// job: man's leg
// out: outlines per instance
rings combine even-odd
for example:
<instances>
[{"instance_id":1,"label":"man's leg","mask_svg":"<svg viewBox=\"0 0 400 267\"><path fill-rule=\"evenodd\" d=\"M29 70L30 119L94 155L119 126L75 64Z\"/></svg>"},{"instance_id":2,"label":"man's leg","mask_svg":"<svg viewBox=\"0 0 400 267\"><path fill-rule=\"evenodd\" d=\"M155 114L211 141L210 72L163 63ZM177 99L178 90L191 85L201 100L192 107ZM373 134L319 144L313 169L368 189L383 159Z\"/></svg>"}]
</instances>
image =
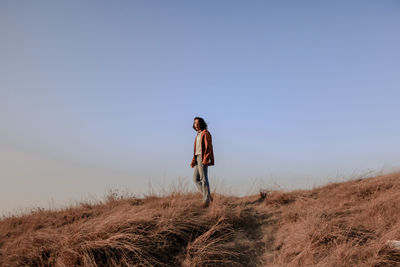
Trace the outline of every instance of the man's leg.
<instances>
[{"instance_id":1,"label":"man's leg","mask_svg":"<svg viewBox=\"0 0 400 267\"><path fill-rule=\"evenodd\" d=\"M208 176L208 166L204 166L202 163L201 157L199 157L198 164L196 164L200 167L198 169L201 183L202 189L203 200L207 202L211 201L210 200L210 196L211 196L209 187Z\"/></svg>"},{"instance_id":2,"label":"man's leg","mask_svg":"<svg viewBox=\"0 0 400 267\"><path fill-rule=\"evenodd\" d=\"M194 170L193 179L199 191L203 196L204 192L203 194L203 188L202 183L200 179L199 169L199 165L198 164L194 166Z\"/></svg>"}]
</instances>

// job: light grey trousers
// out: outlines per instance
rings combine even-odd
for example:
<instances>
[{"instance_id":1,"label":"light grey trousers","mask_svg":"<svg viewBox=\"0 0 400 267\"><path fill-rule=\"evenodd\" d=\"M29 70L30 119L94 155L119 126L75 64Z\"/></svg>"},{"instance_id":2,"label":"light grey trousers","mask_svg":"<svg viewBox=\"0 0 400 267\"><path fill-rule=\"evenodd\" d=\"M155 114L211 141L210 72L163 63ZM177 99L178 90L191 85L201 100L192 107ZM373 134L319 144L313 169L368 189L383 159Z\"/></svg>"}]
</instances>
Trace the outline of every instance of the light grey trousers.
<instances>
[{"instance_id":1,"label":"light grey trousers","mask_svg":"<svg viewBox=\"0 0 400 267\"><path fill-rule=\"evenodd\" d=\"M193 179L198 189L202 195L204 201L209 201L210 199L210 190L208 178L208 166L202 164L202 160L201 155L197 155L196 158L197 165L194 166L194 170Z\"/></svg>"}]
</instances>

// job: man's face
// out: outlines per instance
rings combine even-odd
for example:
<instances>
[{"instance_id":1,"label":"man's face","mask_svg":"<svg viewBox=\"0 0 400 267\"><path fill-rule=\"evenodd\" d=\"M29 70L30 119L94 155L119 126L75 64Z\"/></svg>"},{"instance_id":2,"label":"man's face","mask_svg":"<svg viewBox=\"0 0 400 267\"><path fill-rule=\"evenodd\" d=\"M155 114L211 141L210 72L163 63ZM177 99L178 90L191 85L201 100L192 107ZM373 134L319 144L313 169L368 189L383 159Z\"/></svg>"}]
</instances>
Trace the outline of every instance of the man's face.
<instances>
[{"instance_id":1,"label":"man's face","mask_svg":"<svg viewBox=\"0 0 400 267\"><path fill-rule=\"evenodd\" d=\"M194 120L194 126L197 131L201 130L200 129L200 124L198 119Z\"/></svg>"}]
</instances>

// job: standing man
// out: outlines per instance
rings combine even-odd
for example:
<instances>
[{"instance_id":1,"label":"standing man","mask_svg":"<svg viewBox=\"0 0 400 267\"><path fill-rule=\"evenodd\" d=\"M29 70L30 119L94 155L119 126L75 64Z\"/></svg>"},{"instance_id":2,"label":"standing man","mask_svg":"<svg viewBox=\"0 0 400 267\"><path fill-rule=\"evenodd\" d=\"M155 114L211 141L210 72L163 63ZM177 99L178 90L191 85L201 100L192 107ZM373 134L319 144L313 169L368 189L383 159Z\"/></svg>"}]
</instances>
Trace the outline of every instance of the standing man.
<instances>
[{"instance_id":1,"label":"standing man","mask_svg":"<svg viewBox=\"0 0 400 267\"><path fill-rule=\"evenodd\" d=\"M194 130L197 131L197 135L195 139L194 146L194 156L191 163L191 168L195 167L193 178L195 183L203 197L203 207L208 207L209 203L213 200L211 196L208 178L208 166L214 165L214 159L212 141L211 134L207 129L207 125L202 117L195 117L193 125Z\"/></svg>"}]
</instances>

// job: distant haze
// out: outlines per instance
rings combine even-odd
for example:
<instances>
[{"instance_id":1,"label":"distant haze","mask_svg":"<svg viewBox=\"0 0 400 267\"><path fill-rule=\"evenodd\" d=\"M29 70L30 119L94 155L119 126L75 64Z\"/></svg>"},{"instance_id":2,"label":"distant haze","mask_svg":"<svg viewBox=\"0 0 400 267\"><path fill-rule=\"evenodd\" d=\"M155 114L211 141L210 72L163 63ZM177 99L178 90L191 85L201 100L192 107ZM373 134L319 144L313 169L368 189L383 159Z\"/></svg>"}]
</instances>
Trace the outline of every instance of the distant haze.
<instances>
[{"instance_id":1,"label":"distant haze","mask_svg":"<svg viewBox=\"0 0 400 267\"><path fill-rule=\"evenodd\" d=\"M183 180L191 191L195 189L189 164L193 155L194 132L192 125L194 116L202 116L209 125L214 144L215 166L209 168L211 190L242 195L256 192L260 187L307 188L338 179L345 179L373 171L390 171L399 169L400 149L400 104L400 4L396 1L290 1L280 2L258 1L116 1L0 1L0 213L25 207L60 205L103 195L109 189L116 188L144 195L153 186L157 191Z\"/></svg>"}]
</instances>

